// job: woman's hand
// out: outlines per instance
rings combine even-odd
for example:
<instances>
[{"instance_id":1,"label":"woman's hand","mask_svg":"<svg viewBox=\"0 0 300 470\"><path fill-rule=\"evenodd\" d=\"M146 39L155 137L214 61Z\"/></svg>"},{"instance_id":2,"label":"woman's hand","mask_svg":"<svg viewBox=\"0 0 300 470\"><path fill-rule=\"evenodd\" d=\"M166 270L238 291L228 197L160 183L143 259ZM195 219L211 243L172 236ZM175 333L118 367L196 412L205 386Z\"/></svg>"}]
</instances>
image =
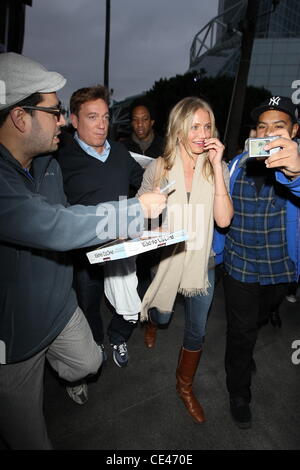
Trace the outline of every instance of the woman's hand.
<instances>
[{"instance_id":1,"label":"woman's hand","mask_svg":"<svg viewBox=\"0 0 300 470\"><path fill-rule=\"evenodd\" d=\"M144 214L144 218L157 218L161 213L166 206L166 202L167 198L166 195L160 193L160 188L155 188L155 190L151 192L144 193L138 198L142 207Z\"/></svg>"},{"instance_id":2,"label":"woman's hand","mask_svg":"<svg viewBox=\"0 0 300 470\"><path fill-rule=\"evenodd\" d=\"M209 152L208 153L208 157L213 167L220 164L221 163L225 147L222 143L218 138L209 138L204 140L204 150Z\"/></svg>"}]
</instances>

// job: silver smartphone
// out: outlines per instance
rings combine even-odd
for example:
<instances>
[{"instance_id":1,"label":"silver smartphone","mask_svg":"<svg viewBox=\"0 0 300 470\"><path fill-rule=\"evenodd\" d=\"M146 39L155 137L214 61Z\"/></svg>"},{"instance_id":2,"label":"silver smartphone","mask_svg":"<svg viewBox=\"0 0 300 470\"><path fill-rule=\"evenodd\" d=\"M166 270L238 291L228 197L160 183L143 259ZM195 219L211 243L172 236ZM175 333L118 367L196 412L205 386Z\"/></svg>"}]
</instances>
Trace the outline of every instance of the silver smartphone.
<instances>
[{"instance_id":1,"label":"silver smartphone","mask_svg":"<svg viewBox=\"0 0 300 470\"><path fill-rule=\"evenodd\" d=\"M254 158L267 158L271 155L277 152L281 149L280 147L272 148L274 149L266 150L264 149L265 145L278 138L280 137L278 136L270 136L272 137L254 138L249 138L248 141L248 145L249 157Z\"/></svg>"}]
</instances>

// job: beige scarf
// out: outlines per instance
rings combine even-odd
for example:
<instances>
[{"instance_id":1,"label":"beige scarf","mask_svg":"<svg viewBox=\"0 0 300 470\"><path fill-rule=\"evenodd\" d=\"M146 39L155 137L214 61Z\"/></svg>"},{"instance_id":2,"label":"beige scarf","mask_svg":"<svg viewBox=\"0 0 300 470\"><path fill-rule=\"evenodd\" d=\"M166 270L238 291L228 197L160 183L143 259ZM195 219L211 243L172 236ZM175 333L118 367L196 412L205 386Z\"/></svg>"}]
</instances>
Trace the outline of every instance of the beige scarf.
<instances>
[{"instance_id":1,"label":"beige scarf","mask_svg":"<svg viewBox=\"0 0 300 470\"><path fill-rule=\"evenodd\" d=\"M155 276L142 301L141 316L142 321L147 320L149 308L156 307L160 312L171 313L178 292L185 296L206 295L209 284L207 276L207 267L211 249L214 223L213 214L214 185L203 177L202 172L204 157L198 157L193 179L189 203L186 192L183 166L181 158L178 154L168 176L169 181L176 180L175 189L169 193L167 205L168 230L173 231L184 229L188 232L189 237L188 241L169 246L163 249L162 257ZM157 161L158 166L162 167L162 160L160 157Z\"/></svg>"}]
</instances>

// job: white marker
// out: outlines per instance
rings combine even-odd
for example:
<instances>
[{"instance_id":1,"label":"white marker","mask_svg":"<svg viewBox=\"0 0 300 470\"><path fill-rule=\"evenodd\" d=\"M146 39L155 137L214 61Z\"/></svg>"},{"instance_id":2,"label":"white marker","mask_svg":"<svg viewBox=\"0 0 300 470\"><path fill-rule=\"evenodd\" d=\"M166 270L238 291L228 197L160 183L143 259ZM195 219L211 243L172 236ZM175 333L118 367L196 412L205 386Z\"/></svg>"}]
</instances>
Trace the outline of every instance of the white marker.
<instances>
[{"instance_id":1,"label":"white marker","mask_svg":"<svg viewBox=\"0 0 300 470\"><path fill-rule=\"evenodd\" d=\"M175 184L176 181L174 180L170 182L167 184L167 185L160 189L160 193L162 193L168 190L171 186Z\"/></svg>"}]
</instances>

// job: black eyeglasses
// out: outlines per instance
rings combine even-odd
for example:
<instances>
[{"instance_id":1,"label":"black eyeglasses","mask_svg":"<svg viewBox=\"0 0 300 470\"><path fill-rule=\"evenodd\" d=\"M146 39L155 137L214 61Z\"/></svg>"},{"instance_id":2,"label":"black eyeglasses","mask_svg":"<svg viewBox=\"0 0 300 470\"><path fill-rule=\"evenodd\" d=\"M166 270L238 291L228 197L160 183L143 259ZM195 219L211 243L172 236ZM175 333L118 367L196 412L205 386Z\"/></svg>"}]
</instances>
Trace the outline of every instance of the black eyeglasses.
<instances>
[{"instance_id":1,"label":"black eyeglasses","mask_svg":"<svg viewBox=\"0 0 300 470\"><path fill-rule=\"evenodd\" d=\"M60 121L61 115L65 115L65 111L62 107L61 103L58 103L57 107L52 107L32 106L22 106L23 110L24 109L36 110L46 112L55 115L57 119L57 121Z\"/></svg>"}]
</instances>

